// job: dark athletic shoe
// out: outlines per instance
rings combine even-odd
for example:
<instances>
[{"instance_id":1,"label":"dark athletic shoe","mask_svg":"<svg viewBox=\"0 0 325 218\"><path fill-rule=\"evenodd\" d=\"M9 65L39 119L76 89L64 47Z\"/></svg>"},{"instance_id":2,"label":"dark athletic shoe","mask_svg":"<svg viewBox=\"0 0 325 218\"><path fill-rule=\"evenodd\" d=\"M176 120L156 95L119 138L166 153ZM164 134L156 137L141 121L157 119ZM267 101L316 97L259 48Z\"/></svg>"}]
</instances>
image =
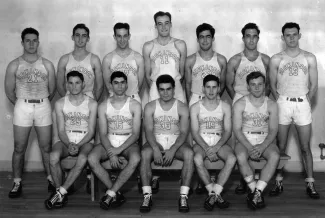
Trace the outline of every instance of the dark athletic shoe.
<instances>
[{"instance_id":1,"label":"dark athletic shoe","mask_svg":"<svg viewBox=\"0 0 325 218\"><path fill-rule=\"evenodd\" d=\"M146 193L145 192L144 197L141 207L140 205L140 212L145 213L150 211L153 203L152 202L152 194Z\"/></svg>"},{"instance_id":2,"label":"dark athletic shoe","mask_svg":"<svg viewBox=\"0 0 325 218\"><path fill-rule=\"evenodd\" d=\"M178 205L179 203L179 212L183 212L184 213L189 212L188 197L187 195L180 195Z\"/></svg>"},{"instance_id":3,"label":"dark athletic shoe","mask_svg":"<svg viewBox=\"0 0 325 218\"><path fill-rule=\"evenodd\" d=\"M21 182L15 183L14 181L13 186L12 190L9 193L8 197L11 198L17 198L21 196L22 190L22 184Z\"/></svg>"},{"instance_id":4,"label":"dark athletic shoe","mask_svg":"<svg viewBox=\"0 0 325 218\"><path fill-rule=\"evenodd\" d=\"M199 181L197 186L195 190L196 194L201 195L199 194L203 194L206 190L201 181Z\"/></svg>"},{"instance_id":5,"label":"dark athletic shoe","mask_svg":"<svg viewBox=\"0 0 325 218\"><path fill-rule=\"evenodd\" d=\"M62 208L67 204L67 200L68 202L67 196L63 195L57 190L57 191L52 193L50 197L46 200L44 202L46 209L50 210L54 208Z\"/></svg>"},{"instance_id":6,"label":"dark athletic shoe","mask_svg":"<svg viewBox=\"0 0 325 218\"><path fill-rule=\"evenodd\" d=\"M215 193L211 193L206 199L204 203L204 208L209 211L212 211L214 207L216 201L216 197Z\"/></svg>"},{"instance_id":7,"label":"dark athletic shoe","mask_svg":"<svg viewBox=\"0 0 325 218\"><path fill-rule=\"evenodd\" d=\"M247 185L246 181L242 178L241 177L240 182L236 188L235 191L236 194L241 195L246 193L247 191Z\"/></svg>"},{"instance_id":8,"label":"dark athletic shoe","mask_svg":"<svg viewBox=\"0 0 325 218\"><path fill-rule=\"evenodd\" d=\"M48 181L48 192L51 193L56 192L56 188L54 184L54 183L49 180Z\"/></svg>"},{"instance_id":9,"label":"dark athletic shoe","mask_svg":"<svg viewBox=\"0 0 325 218\"><path fill-rule=\"evenodd\" d=\"M151 185L152 189L152 193L154 194L158 193L159 189L159 180L160 179L156 178L152 180L152 184Z\"/></svg>"},{"instance_id":10,"label":"dark athletic shoe","mask_svg":"<svg viewBox=\"0 0 325 218\"><path fill-rule=\"evenodd\" d=\"M280 195L283 191L283 186L282 181L275 181L275 183L273 187L269 193L269 196L276 196Z\"/></svg>"},{"instance_id":11,"label":"dark athletic shoe","mask_svg":"<svg viewBox=\"0 0 325 218\"><path fill-rule=\"evenodd\" d=\"M224 200L221 196L222 195L216 195L216 199L215 203L218 208L223 209L227 208L231 205L230 204L229 202Z\"/></svg>"},{"instance_id":12,"label":"dark athletic shoe","mask_svg":"<svg viewBox=\"0 0 325 218\"><path fill-rule=\"evenodd\" d=\"M305 185L307 185L306 189L306 193L308 194L310 198L317 199L321 198L320 197L316 190L314 186L314 183L313 182L309 182Z\"/></svg>"},{"instance_id":13,"label":"dark athletic shoe","mask_svg":"<svg viewBox=\"0 0 325 218\"><path fill-rule=\"evenodd\" d=\"M115 198L114 196L112 203L111 201L111 206L115 208L118 207L119 207L126 202L126 199L122 193L118 191L116 194Z\"/></svg>"},{"instance_id":14,"label":"dark athletic shoe","mask_svg":"<svg viewBox=\"0 0 325 218\"><path fill-rule=\"evenodd\" d=\"M105 194L106 195L102 197L100 201L100 208L105 209L103 210L108 210L110 207L112 203L113 199L113 197L109 196L111 195Z\"/></svg>"},{"instance_id":15,"label":"dark athletic shoe","mask_svg":"<svg viewBox=\"0 0 325 218\"><path fill-rule=\"evenodd\" d=\"M248 205L248 207L254 210L257 209L261 209L265 207L264 197L262 196L262 192L260 190L256 189L255 190L251 195L251 196L248 197L248 199L251 199L247 201Z\"/></svg>"}]
</instances>

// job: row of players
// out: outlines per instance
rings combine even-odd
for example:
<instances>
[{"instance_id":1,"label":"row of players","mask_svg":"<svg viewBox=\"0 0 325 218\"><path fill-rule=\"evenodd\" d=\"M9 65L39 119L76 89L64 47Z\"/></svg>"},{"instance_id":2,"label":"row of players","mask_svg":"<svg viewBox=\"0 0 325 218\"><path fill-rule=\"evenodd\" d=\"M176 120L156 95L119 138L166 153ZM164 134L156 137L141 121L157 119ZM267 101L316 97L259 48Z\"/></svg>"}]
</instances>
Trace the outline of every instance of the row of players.
<instances>
[{"instance_id":1,"label":"row of players","mask_svg":"<svg viewBox=\"0 0 325 218\"><path fill-rule=\"evenodd\" d=\"M55 84L55 71L52 63L38 55L39 35L35 29L27 28L22 33L23 55L10 63L7 68L5 83L6 93L9 99L15 106L13 119L15 144L13 159L14 186L9 195L13 197L18 196L21 189L21 179L24 156L31 127L34 125L37 132L45 168L48 175L48 180L53 183L49 165L49 153L51 149L51 132L52 124L50 102L55 93L55 85L61 97L67 94L66 74L75 69L83 74L85 81L84 93L89 96L98 100L103 92L103 80L108 90L112 90L109 78L113 71L123 71L128 77L128 88L126 93L133 98L140 101L138 93L145 77L150 87L149 100L159 99L158 90L154 84L159 75L170 74L175 79L175 98L185 102L185 96L180 82L185 74L187 98L191 105L205 96L202 91L202 81L204 76L210 74L216 75L220 80L220 96L226 86L229 96L235 101L248 93L246 82L246 76L253 71L259 71L266 75L266 95L270 94L269 83L273 95L277 100L279 107L279 120L278 145L281 151L285 153L288 131L293 120L298 131L304 166L307 175L306 182L313 196L317 196L313 183L313 162L310 147L311 115L310 102L317 89L317 63L314 55L299 48L300 30L299 25L294 23L286 23L282 29L282 38L286 45L286 49L270 58L266 55L258 52L257 47L260 32L256 24L248 23L242 30L243 40L245 47L244 51L234 56L227 62L225 57L213 51L212 46L215 30L210 24L203 24L197 27L197 37L200 48L198 52L186 58L186 45L184 41L170 37L171 15L167 12L157 12L154 17L158 34L157 38L146 43L143 48L143 56L129 48L128 42L130 38L129 25L119 23L114 26L114 37L117 43L117 49L105 56L101 65L98 57L86 50L86 46L89 39L89 30L84 24L79 24L74 27L72 38L75 44L74 51L62 57L58 63L57 83ZM276 183L272 192L276 195L282 192L282 170L276 175ZM244 189L240 186L235 190L239 192Z\"/></svg>"}]
</instances>

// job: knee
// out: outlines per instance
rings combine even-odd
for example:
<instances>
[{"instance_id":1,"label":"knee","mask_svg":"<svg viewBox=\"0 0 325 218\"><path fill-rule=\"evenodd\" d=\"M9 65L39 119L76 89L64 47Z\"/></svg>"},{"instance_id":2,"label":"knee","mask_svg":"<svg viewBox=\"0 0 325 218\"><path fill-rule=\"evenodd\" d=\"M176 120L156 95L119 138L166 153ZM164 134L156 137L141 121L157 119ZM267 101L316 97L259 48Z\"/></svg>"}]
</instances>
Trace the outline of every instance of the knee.
<instances>
[{"instance_id":1,"label":"knee","mask_svg":"<svg viewBox=\"0 0 325 218\"><path fill-rule=\"evenodd\" d=\"M226 164L233 166L236 164L237 160L236 156L234 154L230 154L230 156L229 154L226 160Z\"/></svg>"},{"instance_id":2,"label":"knee","mask_svg":"<svg viewBox=\"0 0 325 218\"><path fill-rule=\"evenodd\" d=\"M238 153L240 152L236 153L236 158L239 164L245 163L246 162L248 158L246 154L242 153Z\"/></svg>"},{"instance_id":3,"label":"knee","mask_svg":"<svg viewBox=\"0 0 325 218\"><path fill-rule=\"evenodd\" d=\"M60 161L60 154L57 152L51 152L50 155L50 165L54 166L55 165L59 163Z\"/></svg>"},{"instance_id":4,"label":"knee","mask_svg":"<svg viewBox=\"0 0 325 218\"><path fill-rule=\"evenodd\" d=\"M129 161L129 165L130 163L132 167L133 165L135 169L139 164L141 160L141 158L139 154L134 154L130 157Z\"/></svg>"},{"instance_id":5,"label":"knee","mask_svg":"<svg viewBox=\"0 0 325 218\"><path fill-rule=\"evenodd\" d=\"M310 147L307 145L301 145L301 151L302 155L310 154L311 152Z\"/></svg>"},{"instance_id":6,"label":"knee","mask_svg":"<svg viewBox=\"0 0 325 218\"><path fill-rule=\"evenodd\" d=\"M141 158L142 160L146 160L146 162L149 158L150 160L153 154L153 151L150 149L143 149L141 152Z\"/></svg>"},{"instance_id":7,"label":"knee","mask_svg":"<svg viewBox=\"0 0 325 218\"><path fill-rule=\"evenodd\" d=\"M28 146L24 144L20 144L16 143L14 148L14 152L17 156L17 154L20 155L24 155L26 150L26 146Z\"/></svg>"},{"instance_id":8,"label":"knee","mask_svg":"<svg viewBox=\"0 0 325 218\"><path fill-rule=\"evenodd\" d=\"M40 149L42 153L50 153L51 151L51 145L49 144L45 146L40 146Z\"/></svg>"},{"instance_id":9,"label":"knee","mask_svg":"<svg viewBox=\"0 0 325 218\"><path fill-rule=\"evenodd\" d=\"M79 155L77 161L78 161L78 165L83 166L87 163L87 156L83 155Z\"/></svg>"},{"instance_id":10,"label":"knee","mask_svg":"<svg viewBox=\"0 0 325 218\"><path fill-rule=\"evenodd\" d=\"M194 162L196 166L203 166L204 162L203 160L203 156L200 154L195 154L194 157Z\"/></svg>"},{"instance_id":11,"label":"knee","mask_svg":"<svg viewBox=\"0 0 325 218\"><path fill-rule=\"evenodd\" d=\"M278 151L274 151L270 153L270 155L269 160L273 162L279 162L280 158L280 153Z\"/></svg>"},{"instance_id":12,"label":"knee","mask_svg":"<svg viewBox=\"0 0 325 218\"><path fill-rule=\"evenodd\" d=\"M87 158L87 160L90 166L92 167L97 165L97 163L98 165L100 161L98 157L94 153L90 153Z\"/></svg>"},{"instance_id":13,"label":"knee","mask_svg":"<svg viewBox=\"0 0 325 218\"><path fill-rule=\"evenodd\" d=\"M193 161L194 153L192 149L186 149L186 151L185 149L183 153L184 161L188 160L186 161Z\"/></svg>"}]
</instances>

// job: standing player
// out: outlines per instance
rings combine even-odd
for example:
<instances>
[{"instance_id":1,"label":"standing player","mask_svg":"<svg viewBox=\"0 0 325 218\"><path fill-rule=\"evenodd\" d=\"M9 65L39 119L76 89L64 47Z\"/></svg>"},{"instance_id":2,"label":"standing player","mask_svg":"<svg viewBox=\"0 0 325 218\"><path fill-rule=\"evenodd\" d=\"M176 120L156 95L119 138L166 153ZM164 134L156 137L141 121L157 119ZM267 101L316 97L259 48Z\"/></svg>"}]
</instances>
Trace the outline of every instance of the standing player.
<instances>
[{"instance_id":1,"label":"standing player","mask_svg":"<svg viewBox=\"0 0 325 218\"><path fill-rule=\"evenodd\" d=\"M128 88L125 94L141 103L141 100L139 96L139 93L141 89L144 77L144 64L142 56L137 52L133 50L129 47L129 41L131 36L129 24L125 23L116 23L113 29L114 31L114 38L116 42L116 49L105 56L102 63L103 75L106 87L110 94L110 96L113 94L111 89L110 77L113 71L120 71L124 73L128 78Z\"/></svg>"},{"instance_id":2,"label":"standing player","mask_svg":"<svg viewBox=\"0 0 325 218\"><path fill-rule=\"evenodd\" d=\"M282 28L282 39L286 45L285 50L273 56L270 63L270 81L272 93L277 101L279 109L279 125L278 140L280 151L285 153L287 145L288 131L293 120L298 134L303 163L307 177L305 180L307 194L312 198L320 198L314 186L313 169L313 159L310 147L311 129L312 118L311 113L311 101L314 97L318 87L318 80L317 61L315 56L311 53L303 50L299 48L299 40L301 36L299 24L294 23L286 23ZM269 194L272 196L279 195L283 190L283 170L279 170L274 187Z\"/></svg>"},{"instance_id":3,"label":"standing player","mask_svg":"<svg viewBox=\"0 0 325 218\"><path fill-rule=\"evenodd\" d=\"M150 184L152 174L151 163L153 160L155 164L165 166L170 166L175 158L183 161L183 167L181 177L182 184L180 189L179 208L179 212L189 212L189 206L187 202L191 179L193 172L193 151L189 144L186 143L186 138L188 134L189 126L189 113L187 105L178 100L173 97L175 92L175 80L169 75L162 75L157 78L156 83L160 98L147 104L145 108L145 130L147 141L141 152L141 158L140 171L143 187L142 187L144 198L142 205L140 207L140 212L149 212L152 205L152 190Z\"/></svg>"},{"instance_id":4,"label":"standing player","mask_svg":"<svg viewBox=\"0 0 325 218\"><path fill-rule=\"evenodd\" d=\"M49 155L51 148L51 135L52 127L51 108L50 101L55 94L55 70L53 64L48 60L40 56L37 52L39 45L39 32L33 28L25 28L21 34L21 43L24 49L23 53L21 56L10 62L6 70L5 81L5 92L9 100L15 105L14 110L13 126L14 136L14 150L12 158L13 175L14 181L13 187L9 194L9 198L15 198L20 196L22 192L22 177L25 152L27 148L31 128L34 124L41 152L44 166L49 184L49 192L54 188L49 166Z\"/></svg>"},{"instance_id":5,"label":"standing player","mask_svg":"<svg viewBox=\"0 0 325 218\"><path fill-rule=\"evenodd\" d=\"M235 102L233 110L233 130L238 141L236 144L235 148L239 169L251 192L247 197L247 203L250 208L255 209L259 209L265 207L263 192L268 182L272 177L278 165L280 159L279 148L272 142L275 140L278 128L278 111L277 104L266 96L265 95L265 75L257 71L249 74L246 79L247 80L248 90L250 94L243 97ZM254 178L253 171L247 160L258 161L260 157L264 157L267 162L261 171L260 179L256 183Z\"/></svg>"},{"instance_id":6,"label":"standing player","mask_svg":"<svg viewBox=\"0 0 325 218\"><path fill-rule=\"evenodd\" d=\"M226 144L231 135L231 110L230 105L218 98L218 96L220 85L219 78L214 75L207 75L203 80L203 93L205 97L193 105L190 110L191 120L191 128L193 137L196 142L194 146L194 161L199 177L203 182L209 194L208 198L205 200L204 207L208 210L212 210L215 204L220 208L225 208L229 207L229 202L226 201L220 196L224 185L228 179L236 162L236 158L234 152L231 147ZM220 157L225 163L224 168L220 171L216 184L211 180L209 173L204 164L204 161L206 157L212 162L217 161Z\"/></svg>"},{"instance_id":7,"label":"standing player","mask_svg":"<svg viewBox=\"0 0 325 218\"><path fill-rule=\"evenodd\" d=\"M128 87L127 84L127 77L122 71L116 71L112 73L110 78L112 86L113 96L101 103L98 109L99 123L99 135L100 133L101 144L97 145L88 156L88 161L92 170L96 175L104 184L107 188L106 194L102 198L100 202L100 208L107 210L112 206L119 206L125 202L125 198L119 191L121 187L125 184L134 172L140 162L140 151L139 146L137 143L140 133L141 119L141 113L142 109L140 103L125 94ZM120 157L121 156L125 157L128 161L128 163L120 173L113 185L107 171L101 166L101 161L110 160L112 168L117 169L121 168Z\"/></svg>"},{"instance_id":8,"label":"standing player","mask_svg":"<svg viewBox=\"0 0 325 218\"><path fill-rule=\"evenodd\" d=\"M169 12L165 12L159 11L154 16L155 26L159 35L156 39L146 42L143 47L143 52L145 68L145 74L147 82L150 88L149 95L149 101L155 100L159 98L159 94L155 83L157 79L160 75L167 74L171 76L175 81L175 98L183 102L186 102L184 91L181 84L181 80L183 79L185 67L185 61L187 53L186 43L182 40L177 39L170 36L170 31L172 26L171 19L171 15Z\"/></svg>"},{"instance_id":9,"label":"standing player","mask_svg":"<svg viewBox=\"0 0 325 218\"><path fill-rule=\"evenodd\" d=\"M97 102L82 92L85 86L83 75L77 71L70 71L67 75L67 89L70 93L56 102L55 107L57 120L58 130L60 141L53 145L50 156L51 172L57 189L45 202L45 207L48 209L64 207L67 202L67 190L79 176L87 162L87 157L93 146L93 138L95 130L97 115ZM77 156L77 160L75 166L70 171L64 183L62 181L62 170L60 160L68 156Z\"/></svg>"},{"instance_id":10,"label":"standing player","mask_svg":"<svg viewBox=\"0 0 325 218\"><path fill-rule=\"evenodd\" d=\"M221 97L225 87L225 79L227 64L226 58L222 55L214 51L212 46L213 46L215 30L210 24L204 23L197 27L196 32L197 40L200 47L199 51L187 57L185 66L186 88L186 94L189 101L189 107L204 97L203 90L203 78L208 75L212 74L218 77L220 82L220 88L219 93Z\"/></svg>"}]
</instances>

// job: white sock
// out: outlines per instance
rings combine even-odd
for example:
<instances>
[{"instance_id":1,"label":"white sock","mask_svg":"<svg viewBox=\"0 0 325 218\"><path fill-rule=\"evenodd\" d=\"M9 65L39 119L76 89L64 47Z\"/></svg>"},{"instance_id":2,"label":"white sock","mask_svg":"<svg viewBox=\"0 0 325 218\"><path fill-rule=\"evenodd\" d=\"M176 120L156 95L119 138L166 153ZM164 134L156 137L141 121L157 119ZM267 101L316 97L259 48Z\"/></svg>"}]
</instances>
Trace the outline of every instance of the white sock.
<instances>
[{"instance_id":1,"label":"white sock","mask_svg":"<svg viewBox=\"0 0 325 218\"><path fill-rule=\"evenodd\" d=\"M279 182L282 182L283 181L283 177L281 176L276 176L275 180Z\"/></svg>"},{"instance_id":2,"label":"white sock","mask_svg":"<svg viewBox=\"0 0 325 218\"><path fill-rule=\"evenodd\" d=\"M23 180L21 178L14 178L14 183L19 183Z\"/></svg>"},{"instance_id":3,"label":"white sock","mask_svg":"<svg viewBox=\"0 0 325 218\"><path fill-rule=\"evenodd\" d=\"M67 194L67 190L61 186L60 185L59 192L63 195Z\"/></svg>"},{"instance_id":4,"label":"white sock","mask_svg":"<svg viewBox=\"0 0 325 218\"><path fill-rule=\"evenodd\" d=\"M263 192L265 188L267 185L268 184L264 181L260 180L259 179L256 185L256 189L261 190L259 191Z\"/></svg>"},{"instance_id":5,"label":"white sock","mask_svg":"<svg viewBox=\"0 0 325 218\"><path fill-rule=\"evenodd\" d=\"M107 190L106 193L108 195L112 197L115 197L116 196L116 192L115 192L111 190Z\"/></svg>"},{"instance_id":6,"label":"white sock","mask_svg":"<svg viewBox=\"0 0 325 218\"><path fill-rule=\"evenodd\" d=\"M255 182L254 177L255 176L251 175L244 178L244 179L246 182L252 193L253 191L254 193L254 191L256 187L256 180Z\"/></svg>"},{"instance_id":7,"label":"white sock","mask_svg":"<svg viewBox=\"0 0 325 218\"><path fill-rule=\"evenodd\" d=\"M211 183L205 186L205 188L207 189L209 196L213 191L213 183Z\"/></svg>"},{"instance_id":8,"label":"white sock","mask_svg":"<svg viewBox=\"0 0 325 218\"><path fill-rule=\"evenodd\" d=\"M152 180L157 179L161 178L159 177L161 176L154 176L153 175Z\"/></svg>"},{"instance_id":9,"label":"white sock","mask_svg":"<svg viewBox=\"0 0 325 218\"><path fill-rule=\"evenodd\" d=\"M149 193L147 194L152 194L152 190L151 186L143 186L142 188L143 194Z\"/></svg>"},{"instance_id":10,"label":"white sock","mask_svg":"<svg viewBox=\"0 0 325 218\"><path fill-rule=\"evenodd\" d=\"M315 182L314 178L306 178L305 181L306 183L310 183L308 182L314 183Z\"/></svg>"},{"instance_id":11,"label":"white sock","mask_svg":"<svg viewBox=\"0 0 325 218\"><path fill-rule=\"evenodd\" d=\"M180 189L180 194L183 195L188 195L190 187L186 186L181 186Z\"/></svg>"},{"instance_id":12,"label":"white sock","mask_svg":"<svg viewBox=\"0 0 325 218\"><path fill-rule=\"evenodd\" d=\"M216 195L220 195L223 189L223 186L222 186L218 184L214 184L213 189Z\"/></svg>"}]
</instances>

